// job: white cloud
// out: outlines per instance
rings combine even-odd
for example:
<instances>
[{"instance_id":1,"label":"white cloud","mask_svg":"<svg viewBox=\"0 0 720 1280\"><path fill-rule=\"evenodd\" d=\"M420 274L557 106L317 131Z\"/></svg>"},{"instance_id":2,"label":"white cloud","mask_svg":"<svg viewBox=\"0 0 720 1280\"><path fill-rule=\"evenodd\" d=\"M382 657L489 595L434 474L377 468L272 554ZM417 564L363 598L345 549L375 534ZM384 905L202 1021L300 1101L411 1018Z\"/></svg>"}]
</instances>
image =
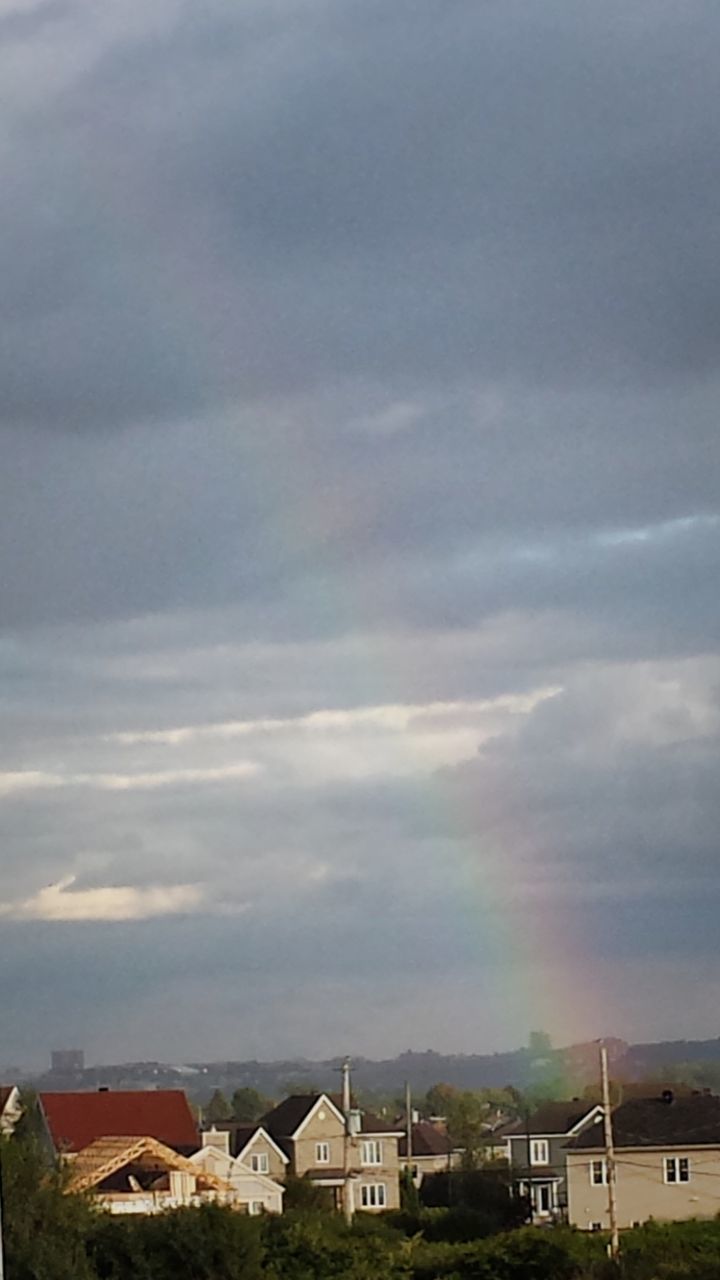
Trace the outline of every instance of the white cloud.
<instances>
[{"instance_id":1,"label":"white cloud","mask_svg":"<svg viewBox=\"0 0 720 1280\"><path fill-rule=\"evenodd\" d=\"M292 730L315 733L325 733L329 731L351 731L356 728L373 727L389 732L406 733L415 721L444 722L453 719L473 717L494 712L523 715L530 713L541 702L562 692L559 686L546 686L524 694L512 694L490 699L404 704L397 703L342 709L322 709L303 716L278 718L261 718L172 727L165 729L123 732L109 735L107 740L130 746L153 743L176 746L203 739L221 739Z\"/></svg>"},{"instance_id":2,"label":"white cloud","mask_svg":"<svg viewBox=\"0 0 720 1280\"><path fill-rule=\"evenodd\" d=\"M62 922L99 921L126 921L181 914L198 909L203 901L203 890L199 885L187 884L168 886L149 886L141 888L129 886L111 886L80 890L72 890L76 877L70 876L42 889L34 895L20 902L0 904L0 915L10 918Z\"/></svg>"},{"instance_id":3,"label":"white cloud","mask_svg":"<svg viewBox=\"0 0 720 1280\"><path fill-rule=\"evenodd\" d=\"M9 771L0 774L0 797L35 790L75 787L86 787L103 791L145 791L171 786L233 781L255 777L261 770L260 765L250 761L240 761L213 768L186 768L139 773L53 773L45 771Z\"/></svg>"}]
</instances>

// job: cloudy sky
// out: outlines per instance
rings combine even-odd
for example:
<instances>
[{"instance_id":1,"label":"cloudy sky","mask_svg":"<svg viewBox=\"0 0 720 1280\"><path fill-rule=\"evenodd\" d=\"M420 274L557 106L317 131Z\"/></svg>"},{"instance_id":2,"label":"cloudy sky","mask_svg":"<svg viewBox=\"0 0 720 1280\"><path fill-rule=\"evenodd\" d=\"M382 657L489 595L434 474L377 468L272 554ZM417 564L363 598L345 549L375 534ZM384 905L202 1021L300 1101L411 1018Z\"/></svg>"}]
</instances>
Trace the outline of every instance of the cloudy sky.
<instances>
[{"instance_id":1,"label":"cloudy sky","mask_svg":"<svg viewBox=\"0 0 720 1280\"><path fill-rule=\"evenodd\" d=\"M1 180L0 291L0 982L4 1060L42 1064L51 1045L83 1044L92 1060L393 1053L408 1047L473 1052L514 1046L540 1025L561 1042L609 1032L636 1039L718 1034L720 626L720 173L717 160L717 0L204 0L0 0Z\"/></svg>"}]
</instances>

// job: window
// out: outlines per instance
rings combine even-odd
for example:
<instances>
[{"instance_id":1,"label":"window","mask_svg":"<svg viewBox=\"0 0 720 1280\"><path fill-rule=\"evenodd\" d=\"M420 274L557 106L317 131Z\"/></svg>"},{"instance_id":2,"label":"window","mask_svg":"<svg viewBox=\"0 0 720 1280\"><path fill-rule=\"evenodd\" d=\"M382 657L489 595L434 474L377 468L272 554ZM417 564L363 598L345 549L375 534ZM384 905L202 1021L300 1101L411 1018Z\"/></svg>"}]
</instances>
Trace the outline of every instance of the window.
<instances>
[{"instance_id":1,"label":"window","mask_svg":"<svg viewBox=\"0 0 720 1280\"><path fill-rule=\"evenodd\" d=\"M269 1170L268 1154L264 1152L251 1154L250 1166L253 1172L263 1174L267 1174Z\"/></svg>"},{"instance_id":2,"label":"window","mask_svg":"<svg viewBox=\"0 0 720 1280\"><path fill-rule=\"evenodd\" d=\"M590 1180L592 1185L599 1186L607 1185L607 1165L605 1159L597 1159L590 1162Z\"/></svg>"},{"instance_id":3,"label":"window","mask_svg":"<svg viewBox=\"0 0 720 1280\"><path fill-rule=\"evenodd\" d=\"M258 1216L262 1214L264 1210L264 1201L251 1201L249 1207L249 1212L251 1216Z\"/></svg>"},{"instance_id":4,"label":"window","mask_svg":"<svg viewBox=\"0 0 720 1280\"><path fill-rule=\"evenodd\" d=\"M363 1141L361 1151L361 1161L363 1165L382 1165L382 1142L375 1140L370 1141Z\"/></svg>"},{"instance_id":5,"label":"window","mask_svg":"<svg viewBox=\"0 0 720 1280\"><path fill-rule=\"evenodd\" d=\"M531 1141L530 1146L530 1165L547 1165L549 1162L549 1142L545 1139L536 1139Z\"/></svg>"},{"instance_id":6,"label":"window","mask_svg":"<svg viewBox=\"0 0 720 1280\"><path fill-rule=\"evenodd\" d=\"M361 1187L361 1206L364 1208L386 1208L386 1188L385 1184L377 1183L379 1184L363 1184Z\"/></svg>"},{"instance_id":7,"label":"window","mask_svg":"<svg viewBox=\"0 0 720 1280\"><path fill-rule=\"evenodd\" d=\"M318 1142L315 1149L316 1155L316 1164L329 1164L330 1160L330 1146L328 1142Z\"/></svg>"},{"instance_id":8,"label":"window","mask_svg":"<svg viewBox=\"0 0 720 1280\"><path fill-rule=\"evenodd\" d=\"M590 1222L590 1230L593 1232L599 1232L603 1230L603 1226L602 1222Z\"/></svg>"},{"instance_id":9,"label":"window","mask_svg":"<svg viewBox=\"0 0 720 1280\"><path fill-rule=\"evenodd\" d=\"M666 1184L687 1183L690 1181L690 1168L689 1159L685 1157L666 1157L664 1160L664 1180Z\"/></svg>"}]
</instances>

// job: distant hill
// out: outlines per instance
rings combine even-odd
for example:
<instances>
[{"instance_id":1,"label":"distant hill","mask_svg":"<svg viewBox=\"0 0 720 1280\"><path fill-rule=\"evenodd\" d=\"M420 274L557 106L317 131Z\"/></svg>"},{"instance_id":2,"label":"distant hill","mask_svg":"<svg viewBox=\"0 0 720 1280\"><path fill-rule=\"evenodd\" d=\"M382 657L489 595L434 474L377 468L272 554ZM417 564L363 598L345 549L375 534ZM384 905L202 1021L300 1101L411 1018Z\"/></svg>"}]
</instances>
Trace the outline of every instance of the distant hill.
<instances>
[{"instance_id":1,"label":"distant hill","mask_svg":"<svg viewBox=\"0 0 720 1280\"><path fill-rule=\"evenodd\" d=\"M598 1049L595 1041L555 1049L548 1043L495 1054L448 1055L429 1050L425 1052L408 1051L392 1059L376 1060L353 1056L353 1080L359 1094L398 1094L408 1080L416 1093L421 1093L440 1081L464 1089L511 1085L522 1090L542 1086L559 1096L567 1096L598 1080ZM239 1060L172 1065L158 1062L140 1062L91 1067L67 1077L50 1072L29 1081L35 1088L96 1088L102 1085L118 1088L181 1087L200 1099L218 1087L226 1092L247 1085L274 1099L289 1091L337 1088L341 1058L313 1061L301 1058L266 1062ZM675 1041L631 1045L613 1038L607 1043L613 1077L631 1082L658 1075L665 1069L692 1062L720 1063L720 1039L697 1041Z\"/></svg>"}]
</instances>

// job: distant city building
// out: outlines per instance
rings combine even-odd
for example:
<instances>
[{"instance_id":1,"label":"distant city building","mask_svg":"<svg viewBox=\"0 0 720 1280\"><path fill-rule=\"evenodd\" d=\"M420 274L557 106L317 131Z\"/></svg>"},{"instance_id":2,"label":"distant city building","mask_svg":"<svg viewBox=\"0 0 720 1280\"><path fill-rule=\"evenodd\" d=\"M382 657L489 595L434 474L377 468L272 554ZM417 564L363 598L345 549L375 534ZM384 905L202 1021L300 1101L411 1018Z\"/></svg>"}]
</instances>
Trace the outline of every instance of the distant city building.
<instances>
[{"instance_id":1,"label":"distant city building","mask_svg":"<svg viewBox=\"0 0 720 1280\"><path fill-rule=\"evenodd\" d=\"M79 1049L64 1049L60 1050L53 1050L51 1054L51 1071L58 1074L70 1074L79 1073L84 1070L84 1051Z\"/></svg>"}]
</instances>

